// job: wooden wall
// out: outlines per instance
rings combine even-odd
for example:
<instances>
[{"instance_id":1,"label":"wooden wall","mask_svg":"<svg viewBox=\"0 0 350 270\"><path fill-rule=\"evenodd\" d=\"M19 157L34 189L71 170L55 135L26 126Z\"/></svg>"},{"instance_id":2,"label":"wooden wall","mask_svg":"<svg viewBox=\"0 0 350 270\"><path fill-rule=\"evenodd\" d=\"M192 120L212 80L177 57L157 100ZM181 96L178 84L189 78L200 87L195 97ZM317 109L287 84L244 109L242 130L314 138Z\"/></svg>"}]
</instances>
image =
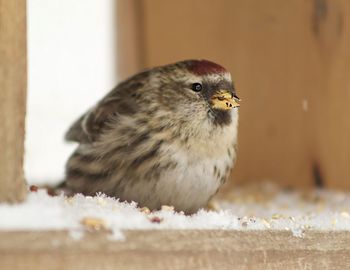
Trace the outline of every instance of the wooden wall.
<instances>
[{"instance_id":1,"label":"wooden wall","mask_svg":"<svg viewBox=\"0 0 350 270\"><path fill-rule=\"evenodd\" d=\"M231 71L237 87L239 96L243 99L240 112L239 147L238 161L233 173L233 181L240 182L271 180L287 186L308 187L318 185L335 188L350 188L350 0L297 0L291 1L269 0L262 1L254 0L180 0L176 1L148 0L119 0L118 12L132 19L132 23L125 21L119 22L119 74L124 78L145 67L155 66L189 58L206 58L220 63Z\"/></svg>"},{"instance_id":2,"label":"wooden wall","mask_svg":"<svg viewBox=\"0 0 350 270\"><path fill-rule=\"evenodd\" d=\"M25 121L26 93L26 5L25 0L0 0L0 201L16 201L24 198L25 194L25 185L23 173L24 131Z\"/></svg>"}]
</instances>

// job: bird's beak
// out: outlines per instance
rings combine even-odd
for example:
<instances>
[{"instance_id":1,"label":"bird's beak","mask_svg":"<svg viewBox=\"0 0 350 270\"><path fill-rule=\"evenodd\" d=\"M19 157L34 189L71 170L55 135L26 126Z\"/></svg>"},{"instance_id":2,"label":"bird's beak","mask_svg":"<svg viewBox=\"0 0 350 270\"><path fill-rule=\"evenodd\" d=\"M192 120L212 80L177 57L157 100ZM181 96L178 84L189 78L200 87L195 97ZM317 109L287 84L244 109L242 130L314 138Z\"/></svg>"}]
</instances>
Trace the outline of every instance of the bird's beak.
<instances>
[{"instance_id":1,"label":"bird's beak","mask_svg":"<svg viewBox=\"0 0 350 270\"><path fill-rule=\"evenodd\" d=\"M213 109L228 110L232 110L230 109L239 107L241 106L239 105L240 99L230 91L228 90L218 90L211 98L211 104Z\"/></svg>"}]
</instances>

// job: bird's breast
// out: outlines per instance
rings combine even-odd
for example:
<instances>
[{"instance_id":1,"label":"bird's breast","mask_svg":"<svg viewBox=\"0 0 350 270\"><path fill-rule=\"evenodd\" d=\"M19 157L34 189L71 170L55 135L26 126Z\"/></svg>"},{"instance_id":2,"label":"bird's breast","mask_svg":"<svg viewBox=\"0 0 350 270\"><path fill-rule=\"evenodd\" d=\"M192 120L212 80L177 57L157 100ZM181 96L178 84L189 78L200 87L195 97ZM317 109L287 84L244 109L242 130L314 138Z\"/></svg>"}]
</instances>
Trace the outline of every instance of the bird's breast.
<instances>
[{"instance_id":1,"label":"bird's breast","mask_svg":"<svg viewBox=\"0 0 350 270\"><path fill-rule=\"evenodd\" d=\"M205 206L210 197L214 195L227 178L232 167L236 155L234 146L236 142L236 128L233 126L215 134L208 140L199 140L195 138L189 139L186 145L180 144L164 144L161 150L164 155L177 165L168 170L162 174L156 186L156 193L160 195L161 202L169 202L179 209L187 209L188 212L195 211L199 208Z\"/></svg>"}]
</instances>

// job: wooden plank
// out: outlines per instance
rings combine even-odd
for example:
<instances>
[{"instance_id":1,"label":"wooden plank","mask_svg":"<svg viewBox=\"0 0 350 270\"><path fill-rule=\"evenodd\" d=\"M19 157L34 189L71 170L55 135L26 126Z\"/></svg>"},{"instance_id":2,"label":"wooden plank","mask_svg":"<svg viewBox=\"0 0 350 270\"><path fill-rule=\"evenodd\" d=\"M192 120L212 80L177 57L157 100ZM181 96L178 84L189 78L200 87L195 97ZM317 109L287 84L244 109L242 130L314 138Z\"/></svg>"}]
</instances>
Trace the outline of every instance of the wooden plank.
<instances>
[{"instance_id":1,"label":"wooden plank","mask_svg":"<svg viewBox=\"0 0 350 270\"><path fill-rule=\"evenodd\" d=\"M319 64L310 25L313 8L311 1L240 1L222 0L213 5L211 0L189 2L185 0L173 2L157 1L144 1L147 30L146 42L147 54L146 63L151 66L186 58L207 58L218 62L227 67L232 73L237 86L239 95L243 100L240 110L239 145L239 155L233 177L237 182L254 181L262 179L269 179L286 185L311 186L313 182L311 169L314 161L310 151L313 147L309 133L313 128L308 120L310 116L302 110L302 100L308 98L308 90L322 83L316 80L317 73L313 68Z\"/></svg>"},{"instance_id":2,"label":"wooden plank","mask_svg":"<svg viewBox=\"0 0 350 270\"><path fill-rule=\"evenodd\" d=\"M318 79L321 83L321 88L314 92L314 101L318 116L314 118L317 123L317 128L319 144L318 153L320 157L321 173L323 173L328 187L340 189L350 189L350 168L349 164L350 158L350 108L349 104L350 100L350 79L349 75L350 69L350 2L345 0L339 0L337 1L324 1L323 16L320 16L317 32L315 32L315 41L320 59L320 71Z\"/></svg>"},{"instance_id":3,"label":"wooden plank","mask_svg":"<svg viewBox=\"0 0 350 270\"><path fill-rule=\"evenodd\" d=\"M118 77L120 81L140 71L140 69L144 66L143 59L144 52L143 35L144 30L143 21L142 2L137 0L117 0L117 23L118 29L117 33L118 51Z\"/></svg>"},{"instance_id":4,"label":"wooden plank","mask_svg":"<svg viewBox=\"0 0 350 270\"><path fill-rule=\"evenodd\" d=\"M349 103L350 41L350 2L345 0L286 1L272 0L261 1L253 0L219 0L214 3L210 0L149 1L141 0L142 13L138 18L138 25L142 32L140 49L143 59L139 64L139 69L190 58L207 58L218 62L227 67L233 74L239 93L243 100L240 110L239 151L238 160L232 179L238 182L256 181L268 179L287 186L306 187L325 184L330 187L350 188L349 174L350 144L348 139L350 135Z\"/></svg>"},{"instance_id":5,"label":"wooden plank","mask_svg":"<svg viewBox=\"0 0 350 270\"><path fill-rule=\"evenodd\" d=\"M26 0L0 0L0 124L1 122L0 134L0 201L15 201L23 199L25 195L25 183L23 173L24 133L25 119L26 97Z\"/></svg>"},{"instance_id":6,"label":"wooden plank","mask_svg":"<svg viewBox=\"0 0 350 270\"><path fill-rule=\"evenodd\" d=\"M309 232L302 238L293 237L290 232L274 231L207 231L203 230L186 231L129 231L125 231L126 241L109 241L104 233L95 233L89 234L82 240L74 240L65 232L0 232L0 269L4 270L33 269L76 269L183 269L328 269L348 269L350 265L350 232Z\"/></svg>"}]
</instances>

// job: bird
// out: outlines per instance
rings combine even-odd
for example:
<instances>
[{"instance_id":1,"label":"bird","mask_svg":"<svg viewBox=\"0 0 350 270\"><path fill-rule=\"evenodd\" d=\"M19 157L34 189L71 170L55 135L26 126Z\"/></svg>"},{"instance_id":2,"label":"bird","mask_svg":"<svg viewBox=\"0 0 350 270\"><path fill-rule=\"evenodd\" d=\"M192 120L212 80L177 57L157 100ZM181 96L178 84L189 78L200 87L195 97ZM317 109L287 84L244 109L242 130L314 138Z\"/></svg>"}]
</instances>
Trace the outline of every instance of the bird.
<instances>
[{"instance_id":1,"label":"bird","mask_svg":"<svg viewBox=\"0 0 350 270\"><path fill-rule=\"evenodd\" d=\"M240 102L230 74L225 67L208 60L183 60L182 61L145 70L121 82L104 97L72 124L65 136L66 141L79 143L77 147L67 161L65 178L62 188L67 195L79 193L92 196L102 192L121 201L135 202L141 207L147 207L152 210L158 210L163 205L172 205L175 210L190 214L195 213L206 205L228 178L236 159L238 118L238 109Z\"/></svg>"}]
</instances>

